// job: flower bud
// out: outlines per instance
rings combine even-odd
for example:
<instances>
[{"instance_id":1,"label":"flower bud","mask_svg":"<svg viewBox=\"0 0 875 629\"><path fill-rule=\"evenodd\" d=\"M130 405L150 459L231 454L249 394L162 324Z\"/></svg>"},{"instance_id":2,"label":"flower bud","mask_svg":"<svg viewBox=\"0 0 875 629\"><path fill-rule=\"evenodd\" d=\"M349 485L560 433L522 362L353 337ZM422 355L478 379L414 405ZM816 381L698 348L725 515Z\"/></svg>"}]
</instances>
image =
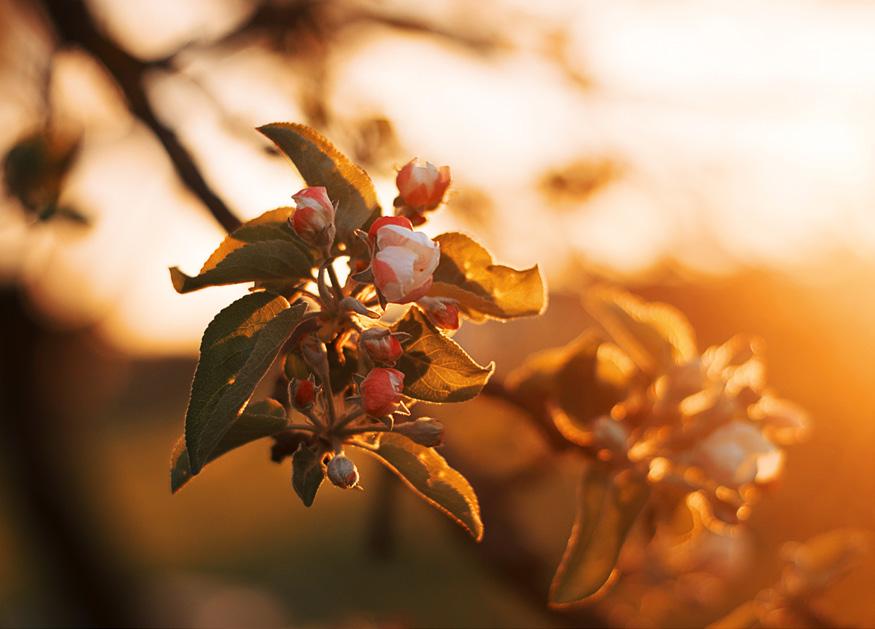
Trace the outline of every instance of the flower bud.
<instances>
[{"instance_id":1,"label":"flower bud","mask_svg":"<svg viewBox=\"0 0 875 629\"><path fill-rule=\"evenodd\" d=\"M628 431L622 423L606 416L600 416L592 423L592 434L594 443L599 447L604 448L618 454L625 454L627 450Z\"/></svg>"},{"instance_id":2,"label":"flower bud","mask_svg":"<svg viewBox=\"0 0 875 629\"><path fill-rule=\"evenodd\" d=\"M404 379L404 374L396 369L379 367L372 369L360 385L360 393L364 411L368 416L380 418L391 414L397 410L401 401Z\"/></svg>"},{"instance_id":3,"label":"flower bud","mask_svg":"<svg viewBox=\"0 0 875 629\"><path fill-rule=\"evenodd\" d=\"M373 327L364 330L361 334L360 342L360 346L375 363L380 364L394 364L400 358L403 353L403 349L399 341L388 329L379 327Z\"/></svg>"},{"instance_id":4,"label":"flower bud","mask_svg":"<svg viewBox=\"0 0 875 629\"><path fill-rule=\"evenodd\" d=\"M355 487L359 481L359 473L354 463L342 453L332 457L327 466L327 473L328 477L333 484L344 489L349 489Z\"/></svg>"},{"instance_id":5,"label":"flower bud","mask_svg":"<svg viewBox=\"0 0 875 629\"><path fill-rule=\"evenodd\" d=\"M289 382L289 396L291 405L298 410L306 410L312 407L314 403L316 391L314 381L307 379L295 379Z\"/></svg>"},{"instance_id":6,"label":"flower bud","mask_svg":"<svg viewBox=\"0 0 875 629\"><path fill-rule=\"evenodd\" d=\"M294 230L305 242L319 248L329 248L333 243L336 230L334 222L335 211L324 187L307 187L292 196L296 204L296 209L290 220Z\"/></svg>"},{"instance_id":7,"label":"flower bud","mask_svg":"<svg viewBox=\"0 0 875 629\"><path fill-rule=\"evenodd\" d=\"M419 210L432 210L440 204L450 183L450 172L449 167L445 166L438 168L429 162L414 158L399 171L396 180L400 198L404 205Z\"/></svg>"},{"instance_id":8,"label":"flower bud","mask_svg":"<svg viewBox=\"0 0 875 629\"><path fill-rule=\"evenodd\" d=\"M460 327L460 323L459 319L460 309L457 301L449 298L435 297L423 297L417 301L433 324L441 328L451 330L455 330Z\"/></svg>"},{"instance_id":9,"label":"flower bud","mask_svg":"<svg viewBox=\"0 0 875 629\"><path fill-rule=\"evenodd\" d=\"M439 420L428 418L419 418L411 422L402 423L395 426L395 431L405 436L416 443L423 446L430 447L434 447L442 445L443 441L444 425Z\"/></svg>"},{"instance_id":10,"label":"flower bud","mask_svg":"<svg viewBox=\"0 0 875 629\"><path fill-rule=\"evenodd\" d=\"M387 302L408 303L423 297L432 285L432 276L440 261L440 250L438 245L421 232L414 232L409 220L402 217L383 217L374 222L369 232L369 236L375 244L375 252L372 262L372 271L375 285Z\"/></svg>"}]
</instances>

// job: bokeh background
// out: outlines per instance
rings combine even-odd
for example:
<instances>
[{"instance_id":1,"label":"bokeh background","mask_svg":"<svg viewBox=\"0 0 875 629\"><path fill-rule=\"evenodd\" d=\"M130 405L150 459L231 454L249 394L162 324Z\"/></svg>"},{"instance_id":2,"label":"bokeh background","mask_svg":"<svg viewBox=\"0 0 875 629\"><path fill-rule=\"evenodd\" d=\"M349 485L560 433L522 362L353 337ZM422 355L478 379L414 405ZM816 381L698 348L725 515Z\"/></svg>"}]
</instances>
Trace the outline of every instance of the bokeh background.
<instances>
[{"instance_id":1,"label":"bokeh background","mask_svg":"<svg viewBox=\"0 0 875 629\"><path fill-rule=\"evenodd\" d=\"M86 219L33 217L8 189L0 207L0 414L0 624L246 627L567 626L579 623L698 626L713 620L778 579L781 544L838 528L875 529L875 3L850 1L695 2L691 0L554 1L180 0L0 0L0 149L4 153L26 134L42 130L80 139L80 148L61 190L62 200ZM317 126L373 175L385 207L391 205L395 169L414 155L451 166L455 180L448 205L425 228L431 235L458 228L489 244L500 262L521 267L540 262L552 292L547 316L508 324L467 325L458 337L479 361L497 360L501 377L537 349L567 342L587 325L578 297L592 281L610 281L681 308L694 324L702 348L744 331L765 339L771 385L811 413L810 439L790 449L784 477L756 506L744 540L712 550L690 582L624 593L576 616L547 611L545 592L574 516L575 461L552 461L548 473L522 481L488 531L480 547L371 465L366 492L353 495L326 488L309 511L291 493L288 466L273 465L261 441L225 457L175 497L168 492L168 459L182 422L200 334L212 315L245 289L219 288L179 297L171 287L166 267L195 271L224 233L204 204L218 202L245 220L287 202L302 180L253 128L280 119ZM436 411L448 425L447 455L489 500L488 473L551 456L515 412L487 399ZM836 625L875 625L873 554L818 601L816 608Z\"/></svg>"}]
</instances>

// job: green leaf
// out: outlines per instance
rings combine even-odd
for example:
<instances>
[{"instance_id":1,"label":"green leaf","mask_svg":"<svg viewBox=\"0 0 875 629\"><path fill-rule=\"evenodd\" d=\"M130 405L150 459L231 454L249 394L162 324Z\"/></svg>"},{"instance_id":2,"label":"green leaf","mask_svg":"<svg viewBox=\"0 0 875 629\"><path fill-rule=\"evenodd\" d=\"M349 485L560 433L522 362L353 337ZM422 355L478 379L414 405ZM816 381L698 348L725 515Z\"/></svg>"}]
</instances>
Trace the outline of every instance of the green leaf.
<instances>
[{"instance_id":1,"label":"green leaf","mask_svg":"<svg viewBox=\"0 0 875 629\"><path fill-rule=\"evenodd\" d=\"M607 584L614 570L620 551L631 528L645 504L649 495L649 488L645 479L624 473L618 474L606 466L593 462L586 468L579 492L577 516L564 555L551 584L549 599L551 606L560 607L581 602L594 595Z\"/></svg>"},{"instance_id":2,"label":"green leaf","mask_svg":"<svg viewBox=\"0 0 875 629\"><path fill-rule=\"evenodd\" d=\"M612 339L634 362L644 372L653 375L665 372L676 364L690 360L696 355L695 335L687 319L676 309L666 304L656 302L648 303L626 292L614 289L598 288L589 290L584 300L584 304L590 314L605 329Z\"/></svg>"},{"instance_id":3,"label":"green leaf","mask_svg":"<svg viewBox=\"0 0 875 629\"><path fill-rule=\"evenodd\" d=\"M349 244L353 239L352 234L355 229L365 227L381 213L372 181L365 171L340 152L333 144L320 134L307 126L293 123L272 123L257 129L276 144L279 149L289 157L309 186L325 186L330 199L337 204L336 223L338 240Z\"/></svg>"},{"instance_id":4,"label":"green leaf","mask_svg":"<svg viewBox=\"0 0 875 629\"><path fill-rule=\"evenodd\" d=\"M314 444L308 445L301 443L294 455L292 469L292 483L295 491L306 507L310 507L313 503L317 492L325 476L325 469L322 463L324 452L320 447Z\"/></svg>"},{"instance_id":5,"label":"green leaf","mask_svg":"<svg viewBox=\"0 0 875 629\"><path fill-rule=\"evenodd\" d=\"M226 237L204 264L197 276L188 276L176 267L170 269L171 279L177 292L184 293L211 286L249 282L295 281L311 277L311 272L314 262L310 248L293 232L288 223L288 218L293 210L287 206L267 212L244 224Z\"/></svg>"},{"instance_id":6,"label":"green leaf","mask_svg":"<svg viewBox=\"0 0 875 629\"><path fill-rule=\"evenodd\" d=\"M468 481L460 473L449 466L443 457L432 448L421 446L398 434L390 433L381 433L379 445L376 451L363 448L402 479L410 488L427 502L446 514L462 526L478 541L482 539L483 529L477 497Z\"/></svg>"},{"instance_id":7,"label":"green leaf","mask_svg":"<svg viewBox=\"0 0 875 629\"><path fill-rule=\"evenodd\" d=\"M492 256L487 250L467 236L459 233L446 233L437 237L441 252L439 265L433 276L434 283L429 295L450 297L458 300L461 307L470 318L477 320L488 318L509 319L540 314L546 305L545 287L537 266L520 271L505 266L493 264Z\"/></svg>"},{"instance_id":8,"label":"green leaf","mask_svg":"<svg viewBox=\"0 0 875 629\"><path fill-rule=\"evenodd\" d=\"M405 374L404 394L421 401L440 403L467 401L477 396L494 371L493 362L484 367L478 364L454 341L446 336L431 323L416 306L410 308L404 317L393 326L394 331L410 334L413 339L404 344L404 353L395 367Z\"/></svg>"},{"instance_id":9,"label":"green leaf","mask_svg":"<svg viewBox=\"0 0 875 629\"><path fill-rule=\"evenodd\" d=\"M193 475L197 474L230 428L304 313L307 305L300 303L290 308L285 298L264 293L253 293L238 300L220 312L207 327L201 343L200 358L192 386L192 391L185 422L185 439Z\"/></svg>"},{"instance_id":10,"label":"green leaf","mask_svg":"<svg viewBox=\"0 0 875 629\"><path fill-rule=\"evenodd\" d=\"M234 449L261 438L276 434L286 429L288 422L285 409L280 403L272 398L249 405L232 425L208 458L207 463ZM180 437L174 448L171 460L171 491L175 493L192 478L189 459L184 437Z\"/></svg>"}]
</instances>

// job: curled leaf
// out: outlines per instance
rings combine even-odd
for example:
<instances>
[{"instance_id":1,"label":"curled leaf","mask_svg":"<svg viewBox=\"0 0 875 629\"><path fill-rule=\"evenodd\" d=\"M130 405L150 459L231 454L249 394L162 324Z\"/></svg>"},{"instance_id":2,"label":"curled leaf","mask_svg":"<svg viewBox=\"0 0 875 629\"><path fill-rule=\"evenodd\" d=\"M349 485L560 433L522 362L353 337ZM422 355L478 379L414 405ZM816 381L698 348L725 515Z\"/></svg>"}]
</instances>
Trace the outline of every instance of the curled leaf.
<instances>
[{"instance_id":1,"label":"curled leaf","mask_svg":"<svg viewBox=\"0 0 875 629\"><path fill-rule=\"evenodd\" d=\"M284 207L267 212L243 225L227 236L206 261L197 276L188 276L175 266L170 269L171 278L176 292L185 293L211 286L250 282L271 282L286 280L296 281L310 277L314 262L308 246L300 240L289 226L287 220L293 209Z\"/></svg>"},{"instance_id":2,"label":"curled leaf","mask_svg":"<svg viewBox=\"0 0 875 629\"><path fill-rule=\"evenodd\" d=\"M572 531L561 562L550 587L549 600L551 606L560 607L582 602L598 593L609 580L614 570L620 551L631 528L645 504L649 495L649 487L644 479L627 474L619 474L605 466L593 463L585 471L578 495L578 508Z\"/></svg>"},{"instance_id":3,"label":"curled leaf","mask_svg":"<svg viewBox=\"0 0 875 629\"><path fill-rule=\"evenodd\" d=\"M293 123L273 123L259 127L259 131L275 143L280 150L289 157L309 186L325 186L331 200L338 205L335 219L338 240L350 244L355 230L366 226L379 215L380 211L372 181L364 170L355 164L322 135L307 126Z\"/></svg>"},{"instance_id":4,"label":"curled leaf","mask_svg":"<svg viewBox=\"0 0 875 629\"><path fill-rule=\"evenodd\" d=\"M693 359L696 354L695 335L687 319L675 308L663 303L649 303L621 290L602 288L590 289L584 299L584 304L588 311L605 330L616 345L624 351L642 371L652 375L664 372L679 363Z\"/></svg>"},{"instance_id":5,"label":"curled leaf","mask_svg":"<svg viewBox=\"0 0 875 629\"><path fill-rule=\"evenodd\" d=\"M459 233L445 233L435 239L441 250L440 263L433 276L434 283L428 295L449 297L457 300L467 316L475 320L482 320L486 318L507 319L540 314L546 305L545 287L537 266L521 271L505 266L493 264L492 256L486 249L467 236Z\"/></svg>"},{"instance_id":6,"label":"curled leaf","mask_svg":"<svg viewBox=\"0 0 875 629\"><path fill-rule=\"evenodd\" d=\"M454 341L439 331L417 307L411 307L403 318L393 326L393 332L409 334L412 339L404 344L404 353L395 367L405 374L404 394L418 400L437 403L459 402L471 399L478 395L494 371L494 363L483 367L477 363Z\"/></svg>"},{"instance_id":7,"label":"curled leaf","mask_svg":"<svg viewBox=\"0 0 875 629\"><path fill-rule=\"evenodd\" d=\"M419 445L400 435L391 432L381 434L379 444L376 450L364 449L402 479L410 488L427 502L446 514L462 526L478 541L482 540L483 529L477 497L468 481L460 473L449 466L444 458L433 449Z\"/></svg>"}]
</instances>

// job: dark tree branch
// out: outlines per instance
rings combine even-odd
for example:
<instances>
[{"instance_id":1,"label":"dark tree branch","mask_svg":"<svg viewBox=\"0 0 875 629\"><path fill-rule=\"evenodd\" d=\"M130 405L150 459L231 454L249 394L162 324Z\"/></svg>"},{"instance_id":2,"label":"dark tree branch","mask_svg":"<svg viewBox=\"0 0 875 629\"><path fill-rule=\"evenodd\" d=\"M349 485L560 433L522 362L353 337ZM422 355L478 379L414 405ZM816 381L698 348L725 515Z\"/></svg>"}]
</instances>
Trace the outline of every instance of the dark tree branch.
<instances>
[{"instance_id":1,"label":"dark tree branch","mask_svg":"<svg viewBox=\"0 0 875 629\"><path fill-rule=\"evenodd\" d=\"M170 159L177 174L185 185L207 208L224 229L231 231L240 226L240 221L204 179L192 156L176 135L174 131L159 120L145 92L144 83L145 75L152 70L170 68L168 60L145 61L135 57L124 50L98 29L83 0L46 0L44 4L46 13L62 45L75 45L87 52L106 68L118 85L125 97L131 113L138 119L156 136Z\"/></svg>"}]
</instances>

